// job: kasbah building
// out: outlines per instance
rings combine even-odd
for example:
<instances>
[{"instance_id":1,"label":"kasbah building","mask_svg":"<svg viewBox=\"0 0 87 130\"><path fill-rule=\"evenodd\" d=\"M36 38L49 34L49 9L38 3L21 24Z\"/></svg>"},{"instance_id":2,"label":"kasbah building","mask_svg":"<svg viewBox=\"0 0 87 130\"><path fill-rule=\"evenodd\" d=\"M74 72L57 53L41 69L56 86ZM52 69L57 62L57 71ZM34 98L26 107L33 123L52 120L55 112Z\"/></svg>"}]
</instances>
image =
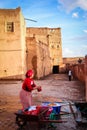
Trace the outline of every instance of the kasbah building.
<instances>
[{"instance_id":1,"label":"kasbah building","mask_svg":"<svg viewBox=\"0 0 87 130\"><path fill-rule=\"evenodd\" d=\"M35 78L41 78L51 73L57 71L59 72L60 69L62 64L62 52L61 33L61 29L59 28L33 28L27 27L26 29L26 25L25 20L20 7L19 7L15 9L0 9L0 78L9 79L23 79L27 70L29 69L33 69L35 74Z\"/></svg>"},{"instance_id":2,"label":"kasbah building","mask_svg":"<svg viewBox=\"0 0 87 130\"><path fill-rule=\"evenodd\" d=\"M41 28L43 27L38 28L30 27L26 27L25 19L23 15L20 7L19 7L15 9L0 9L0 79L24 79L26 71L30 69L33 69L35 74L35 78L38 79L39 79L52 73L61 73L64 65L63 63L62 52L62 47L61 32L61 28Z\"/></svg>"}]
</instances>

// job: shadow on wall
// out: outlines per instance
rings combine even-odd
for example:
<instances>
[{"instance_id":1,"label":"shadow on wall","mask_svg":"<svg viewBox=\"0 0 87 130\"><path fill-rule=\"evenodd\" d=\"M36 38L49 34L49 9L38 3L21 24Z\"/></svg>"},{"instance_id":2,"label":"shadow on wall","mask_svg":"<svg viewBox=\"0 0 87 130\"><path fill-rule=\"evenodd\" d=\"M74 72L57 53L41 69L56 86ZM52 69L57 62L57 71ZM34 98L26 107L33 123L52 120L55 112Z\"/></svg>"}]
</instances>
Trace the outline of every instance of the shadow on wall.
<instances>
[{"instance_id":1,"label":"shadow on wall","mask_svg":"<svg viewBox=\"0 0 87 130\"><path fill-rule=\"evenodd\" d=\"M34 78L37 78L37 56L35 56L37 55L33 56L32 60L32 64L34 72Z\"/></svg>"}]
</instances>

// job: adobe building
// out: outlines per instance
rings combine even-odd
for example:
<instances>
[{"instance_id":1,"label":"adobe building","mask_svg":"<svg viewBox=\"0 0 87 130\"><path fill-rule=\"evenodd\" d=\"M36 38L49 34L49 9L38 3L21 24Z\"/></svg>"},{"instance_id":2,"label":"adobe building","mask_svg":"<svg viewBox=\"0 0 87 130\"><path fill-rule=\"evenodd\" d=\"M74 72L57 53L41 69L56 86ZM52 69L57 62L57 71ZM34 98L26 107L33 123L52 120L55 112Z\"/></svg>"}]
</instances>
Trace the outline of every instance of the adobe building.
<instances>
[{"instance_id":1,"label":"adobe building","mask_svg":"<svg viewBox=\"0 0 87 130\"><path fill-rule=\"evenodd\" d=\"M68 64L72 65L77 64L81 61L82 64L84 61L84 57L69 57L71 58L67 57L69 58L63 58L63 62L64 64Z\"/></svg>"},{"instance_id":2,"label":"adobe building","mask_svg":"<svg viewBox=\"0 0 87 130\"><path fill-rule=\"evenodd\" d=\"M35 71L37 79L38 78L44 77L45 76L51 73L59 73L62 63L62 52L61 35L61 29L59 28L34 28L30 27L32 28L27 28L26 31L27 31L26 35L27 51L27 68L30 69L28 68L33 68Z\"/></svg>"},{"instance_id":3,"label":"adobe building","mask_svg":"<svg viewBox=\"0 0 87 130\"><path fill-rule=\"evenodd\" d=\"M26 70L26 45L25 41L26 31L25 21L20 8L16 8L18 9L0 9L0 79L6 78L7 79L11 79L9 78L15 79L15 78L19 79L24 77L23 76Z\"/></svg>"},{"instance_id":4,"label":"adobe building","mask_svg":"<svg viewBox=\"0 0 87 130\"><path fill-rule=\"evenodd\" d=\"M61 28L32 28L26 27L26 25L24 17L22 14L20 7L19 8L13 9L0 9L0 28L1 26L0 33L0 64L0 79L23 79L27 70L29 69L33 69L35 73L35 78L41 78L51 73L59 73L61 69L62 61L62 51L61 32Z\"/></svg>"}]
</instances>

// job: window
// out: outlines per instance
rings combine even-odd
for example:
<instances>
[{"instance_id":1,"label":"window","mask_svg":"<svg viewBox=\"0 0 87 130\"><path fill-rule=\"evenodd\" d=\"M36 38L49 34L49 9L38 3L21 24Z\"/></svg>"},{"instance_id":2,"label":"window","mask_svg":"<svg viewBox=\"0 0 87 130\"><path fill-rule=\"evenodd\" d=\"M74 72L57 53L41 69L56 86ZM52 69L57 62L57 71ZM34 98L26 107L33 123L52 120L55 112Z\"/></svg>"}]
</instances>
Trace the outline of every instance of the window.
<instances>
[{"instance_id":1,"label":"window","mask_svg":"<svg viewBox=\"0 0 87 130\"><path fill-rule=\"evenodd\" d=\"M7 32L14 32L14 23L12 22L7 22Z\"/></svg>"},{"instance_id":2,"label":"window","mask_svg":"<svg viewBox=\"0 0 87 130\"><path fill-rule=\"evenodd\" d=\"M54 48L54 45L51 45L52 48Z\"/></svg>"},{"instance_id":3,"label":"window","mask_svg":"<svg viewBox=\"0 0 87 130\"><path fill-rule=\"evenodd\" d=\"M57 45L57 48L59 48L59 45Z\"/></svg>"}]
</instances>

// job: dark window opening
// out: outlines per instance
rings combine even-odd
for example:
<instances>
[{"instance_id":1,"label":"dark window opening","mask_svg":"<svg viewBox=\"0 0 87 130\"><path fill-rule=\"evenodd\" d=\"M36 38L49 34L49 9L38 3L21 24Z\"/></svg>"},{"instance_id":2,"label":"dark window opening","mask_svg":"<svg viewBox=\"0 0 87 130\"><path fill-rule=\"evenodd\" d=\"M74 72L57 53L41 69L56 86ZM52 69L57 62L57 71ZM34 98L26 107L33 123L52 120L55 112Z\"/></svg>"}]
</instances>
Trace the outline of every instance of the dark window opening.
<instances>
[{"instance_id":1,"label":"dark window opening","mask_svg":"<svg viewBox=\"0 0 87 130\"><path fill-rule=\"evenodd\" d=\"M7 22L7 32L14 32L14 23L12 22Z\"/></svg>"}]
</instances>

